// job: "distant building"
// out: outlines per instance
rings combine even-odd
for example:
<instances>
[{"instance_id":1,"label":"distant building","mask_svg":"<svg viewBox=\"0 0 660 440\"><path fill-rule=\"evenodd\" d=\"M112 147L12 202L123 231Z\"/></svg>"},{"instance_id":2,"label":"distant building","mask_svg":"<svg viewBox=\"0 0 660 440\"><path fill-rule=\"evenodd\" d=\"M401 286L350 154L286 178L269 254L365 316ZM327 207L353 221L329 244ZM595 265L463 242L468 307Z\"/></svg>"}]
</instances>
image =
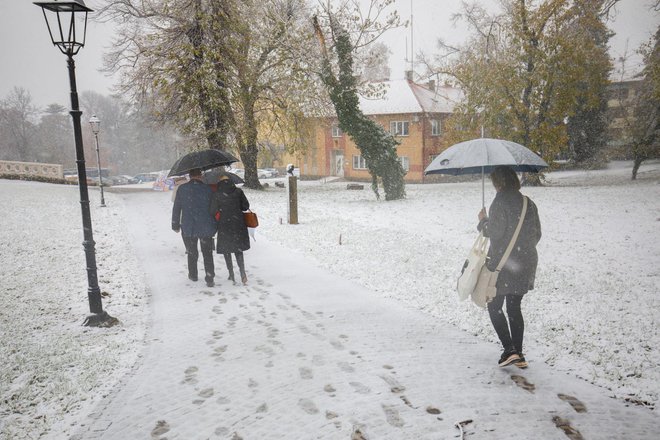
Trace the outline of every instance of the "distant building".
<instances>
[{"instance_id":1,"label":"distant building","mask_svg":"<svg viewBox=\"0 0 660 440\"><path fill-rule=\"evenodd\" d=\"M607 90L608 96L608 147L613 151L614 155L620 158L626 158L629 144L627 129L634 117L634 111L639 99L639 95L642 82L641 80L626 80L628 81L614 82L610 83Z\"/></svg>"},{"instance_id":2,"label":"distant building","mask_svg":"<svg viewBox=\"0 0 660 440\"><path fill-rule=\"evenodd\" d=\"M406 173L406 182L422 182L426 180L423 172L435 156L448 147L444 137L444 129L445 123L462 97L460 90L449 87L435 87L434 81L424 85L407 80L395 80L378 83L383 89L382 98L360 98L360 107L363 112L395 137L401 143L397 148L397 154ZM354 180L370 180L371 178L364 159L350 137L341 131L336 117L315 119L310 149L304 154L298 157L286 156L284 160L293 163L300 168L301 176L311 178L333 176L345 177Z\"/></svg>"}]
</instances>

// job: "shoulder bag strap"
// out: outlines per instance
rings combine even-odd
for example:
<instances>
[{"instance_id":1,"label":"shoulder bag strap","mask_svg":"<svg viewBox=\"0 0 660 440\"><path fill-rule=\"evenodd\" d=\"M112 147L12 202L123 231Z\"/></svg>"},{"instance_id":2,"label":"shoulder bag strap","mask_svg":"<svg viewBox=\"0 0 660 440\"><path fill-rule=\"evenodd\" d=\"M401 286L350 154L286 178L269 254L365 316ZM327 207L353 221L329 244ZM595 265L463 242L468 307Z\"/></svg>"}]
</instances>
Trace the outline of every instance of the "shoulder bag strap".
<instances>
[{"instance_id":1,"label":"shoulder bag strap","mask_svg":"<svg viewBox=\"0 0 660 440\"><path fill-rule=\"evenodd\" d=\"M517 239L521 229L526 213L528 201L526 196L523 196L523 205L521 215L518 223L514 233L509 244L498 265L495 271L498 272L501 270L508 259Z\"/></svg>"}]
</instances>

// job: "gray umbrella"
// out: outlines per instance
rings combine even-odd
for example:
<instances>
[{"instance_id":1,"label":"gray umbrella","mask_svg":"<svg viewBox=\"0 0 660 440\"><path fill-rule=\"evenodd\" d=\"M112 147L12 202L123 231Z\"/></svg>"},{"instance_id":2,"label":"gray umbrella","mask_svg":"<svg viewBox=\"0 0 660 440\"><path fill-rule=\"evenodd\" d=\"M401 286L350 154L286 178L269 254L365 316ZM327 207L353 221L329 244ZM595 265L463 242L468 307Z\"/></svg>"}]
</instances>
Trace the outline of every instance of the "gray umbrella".
<instances>
[{"instance_id":1,"label":"gray umbrella","mask_svg":"<svg viewBox=\"0 0 660 440\"><path fill-rule=\"evenodd\" d=\"M549 167L547 163L539 156L524 146L514 142L505 140L488 138L478 138L453 145L437 156L425 170L424 174L444 174L457 175L482 173L482 204L485 205L484 197L484 176L486 172L490 173L495 167L502 165L509 166L517 172L537 172L544 168Z\"/></svg>"}]
</instances>

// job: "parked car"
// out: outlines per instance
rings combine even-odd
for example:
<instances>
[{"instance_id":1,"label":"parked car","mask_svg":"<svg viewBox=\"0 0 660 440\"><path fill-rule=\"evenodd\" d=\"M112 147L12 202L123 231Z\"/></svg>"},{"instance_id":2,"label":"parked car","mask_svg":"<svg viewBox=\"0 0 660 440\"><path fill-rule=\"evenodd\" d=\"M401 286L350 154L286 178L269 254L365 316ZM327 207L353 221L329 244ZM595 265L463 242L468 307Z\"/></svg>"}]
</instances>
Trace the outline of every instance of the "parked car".
<instances>
[{"instance_id":1,"label":"parked car","mask_svg":"<svg viewBox=\"0 0 660 440\"><path fill-rule=\"evenodd\" d=\"M264 168L264 170L270 172L271 174L270 178L271 177L278 177L279 175L279 171L275 168Z\"/></svg>"},{"instance_id":2,"label":"parked car","mask_svg":"<svg viewBox=\"0 0 660 440\"><path fill-rule=\"evenodd\" d=\"M258 177L259 179L270 178L275 176L273 172L265 169L258 169L257 171Z\"/></svg>"},{"instance_id":3,"label":"parked car","mask_svg":"<svg viewBox=\"0 0 660 440\"><path fill-rule=\"evenodd\" d=\"M124 175L120 175L120 177L122 177L126 179L128 184L134 184L138 183L138 180L133 177L134 176Z\"/></svg>"},{"instance_id":4,"label":"parked car","mask_svg":"<svg viewBox=\"0 0 660 440\"><path fill-rule=\"evenodd\" d=\"M113 185L125 185L129 183L128 179L126 177L122 176L109 176L108 178L104 177L103 180L104 185L105 185L109 182Z\"/></svg>"},{"instance_id":5,"label":"parked car","mask_svg":"<svg viewBox=\"0 0 660 440\"><path fill-rule=\"evenodd\" d=\"M137 183L152 182L156 181L158 178L158 173L141 173L134 176L135 177L133 178L137 180Z\"/></svg>"}]
</instances>

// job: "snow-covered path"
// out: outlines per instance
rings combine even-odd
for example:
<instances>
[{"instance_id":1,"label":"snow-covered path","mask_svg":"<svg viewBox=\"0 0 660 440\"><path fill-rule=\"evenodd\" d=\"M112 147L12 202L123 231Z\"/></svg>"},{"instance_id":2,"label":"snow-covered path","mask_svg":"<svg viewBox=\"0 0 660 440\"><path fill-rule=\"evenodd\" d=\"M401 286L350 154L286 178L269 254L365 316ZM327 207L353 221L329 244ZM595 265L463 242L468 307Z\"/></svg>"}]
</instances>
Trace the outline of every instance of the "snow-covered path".
<instances>
[{"instance_id":1,"label":"snow-covered path","mask_svg":"<svg viewBox=\"0 0 660 440\"><path fill-rule=\"evenodd\" d=\"M249 286L232 286L225 279L222 259L216 256L217 287L211 288L187 280L181 238L167 228L170 205L167 195L145 193L124 196L133 245L152 296L152 320L143 357L131 374L99 406L72 438L237 439L347 439L357 430L367 439L425 439L452 438L459 434L454 422L473 420L464 427L473 439L565 439L568 435L555 425L571 426L586 439L654 438L660 428L659 416L644 407L628 406L609 397L609 391L556 371L542 362L533 362L528 370L496 368L497 347L450 326L436 322L431 315L412 310L309 263L301 254L282 248L260 237L246 256Z\"/></svg>"}]
</instances>

